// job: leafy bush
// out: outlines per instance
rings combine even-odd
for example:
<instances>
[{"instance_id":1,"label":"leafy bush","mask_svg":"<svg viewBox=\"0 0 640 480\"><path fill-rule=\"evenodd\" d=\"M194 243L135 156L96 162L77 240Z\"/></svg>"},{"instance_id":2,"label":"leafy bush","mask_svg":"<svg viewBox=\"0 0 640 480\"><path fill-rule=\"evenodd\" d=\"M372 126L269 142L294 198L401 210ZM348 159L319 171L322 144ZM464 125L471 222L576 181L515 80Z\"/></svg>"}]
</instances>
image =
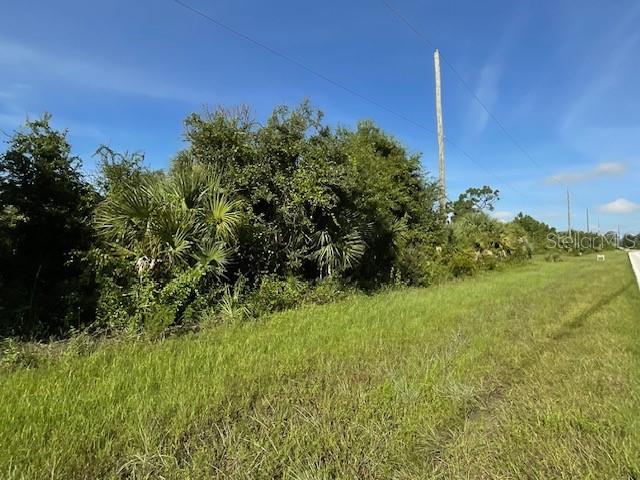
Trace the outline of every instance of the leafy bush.
<instances>
[{"instance_id":1,"label":"leafy bush","mask_svg":"<svg viewBox=\"0 0 640 480\"><path fill-rule=\"evenodd\" d=\"M247 306L254 316L258 317L262 315L291 308L301 303L304 299L309 290L308 284L303 280L290 276L283 279L273 275L269 275L262 278L257 288L247 296Z\"/></svg>"},{"instance_id":2,"label":"leafy bush","mask_svg":"<svg viewBox=\"0 0 640 480\"><path fill-rule=\"evenodd\" d=\"M242 292L241 288L238 288L237 282L233 289L227 286L219 303L218 304L218 309L223 320L229 322L240 320L243 320L251 316L251 312L242 299Z\"/></svg>"},{"instance_id":3,"label":"leafy bush","mask_svg":"<svg viewBox=\"0 0 640 480\"><path fill-rule=\"evenodd\" d=\"M4 339L0 340L0 370L11 371L21 368L27 368L38 364L37 357L30 352L20 341L9 337Z\"/></svg>"},{"instance_id":4,"label":"leafy bush","mask_svg":"<svg viewBox=\"0 0 640 480\"><path fill-rule=\"evenodd\" d=\"M96 200L95 191L82 175L80 159L72 155L65 133L56 131L50 126L50 116L44 115L41 119L26 122L24 129L16 132L10 140L7 151L0 155L0 316L0 335L15 335L25 337L45 337L64 334L70 327L92 323L95 304L95 289L91 264L86 261L86 254L93 242L93 230L90 220Z\"/></svg>"},{"instance_id":5,"label":"leafy bush","mask_svg":"<svg viewBox=\"0 0 640 480\"><path fill-rule=\"evenodd\" d=\"M442 282L451 275L446 266L447 251L440 246L445 238L439 233L432 233L411 229L402 235L396 246L397 253L394 264L397 274L395 283L424 287Z\"/></svg>"},{"instance_id":6,"label":"leafy bush","mask_svg":"<svg viewBox=\"0 0 640 480\"><path fill-rule=\"evenodd\" d=\"M562 260L562 258L560 254L555 252L554 253L550 253L545 256L545 260L548 262L561 262Z\"/></svg>"},{"instance_id":7,"label":"leafy bush","mask_svg":"<svg viewBox=\"0 0 640 480\"><path fill-rule=\"evenodd\" d=\"M344 281L337 277L327 277L317 282L309 287L304 297L304 301L308 303L321 304L332 302L344 297L355 290L354 288L345 285Z\"/></svg>"},{"instance_id":8,"label":"leafy bush","mask_svg":"<svg viewBox=\"0 0 640 480\"><path fill-rule=\"evenodd\" d=\"M295 108L277 107L264 123L255 121L247 108L191 114L185 121L187 148L179 152L168 171L153 171L145 167L142 153L119 153L103 146L97 150L101 172L92 187L84 181L64 133L52 131L46 118L27 124L27 131L16 133L0 162L0 314L9 319L0 326L0 334L38 335L65 333L88 324L108 332L125 330L156 335L199 322L235 321L289 308L305 302L325 303L357 289L373 290L389 285L426 286L531 257L532 251L551 228L523 214L507 225L488 216L500 194L489 186L468 189L442 213L437 209L438 185L421 167L420 156L407 151L398 140L367 120L353 128L329 128L320 112L305 101Z\"/></svg>"},{"instance_id":9,"label":"leafy bush","mask_svg":"<svg viewBox=\"0 0 640 480\"><path fill-rule=\"evenodd\" d=\"M178 166L166 176L147 177L125 189L112 190L98 208L96 217L99 234L104 243L96 255L101 266L99 280L102 286L97 317L109 325L125 325L135 328L144 327L158 331L165 327L182 321L185 313L194 318L193 303L201 296L201 289L209 289L218 282L230 260L232 243L241 218L239 202L231 198L220 183L220 176L209 167L200 165Z\"/></svg>"},{"instance_id":10,"label":"leafy bush","mask_svg":"<svg viewBox=\"0 0 640 480\"><path fill-rule=\"evenodd\" d=\"M253 283L270 274L283 278L292 275L310 281L336 275L358 281L375 283L388 281L396 254L393 243L394 227L401 218L406 224L430 232L438 224L433 207L437 191L435 184L422 175L418 156L408 154L394 138L384 133L371 122L361 122L355 131L341 128L334 132L322 122L322 114L305 102L296 108L277 107L263 126L254 121L247 110L232 111L220 109L212 113L190 115L186 122L189 148L178 155L178 163L187 164L195 162L223 170L225 182L244 200L246 223L239 228L237 261L230 267L230 278L241 275Z\"/></svg>"},{"instance_id":11,"label":"leafy bush","mask_svg":"<svg viewBox=\"0 0 640 480\"><path fill-rule=\"evenodd\" d=\"M455 277L460 277L472 275L477 271L479 266L475 259L475 255L473 252L465 251L456 251L450 256L448 264L452 274Z\"/></svg>"}]
</instances>

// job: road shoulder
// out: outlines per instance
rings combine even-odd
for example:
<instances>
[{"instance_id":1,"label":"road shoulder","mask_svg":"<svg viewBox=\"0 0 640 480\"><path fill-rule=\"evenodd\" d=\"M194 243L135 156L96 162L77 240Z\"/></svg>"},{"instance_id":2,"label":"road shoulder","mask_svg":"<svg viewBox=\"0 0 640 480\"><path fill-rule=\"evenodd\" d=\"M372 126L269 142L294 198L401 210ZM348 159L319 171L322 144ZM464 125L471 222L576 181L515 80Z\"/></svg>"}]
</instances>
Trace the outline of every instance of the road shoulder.
<instances>
[{"instance_id":1,"label":"road shoulder","mask_svg":"<svg viewBox=\"0 0 640 480\"><path fill-rule=\"evenodd\" d=\"M631 251L633 252L629 252L629 256L633 270L637 279L639 288L640 288L640 251Z\"/></svg>"}]
</instances>

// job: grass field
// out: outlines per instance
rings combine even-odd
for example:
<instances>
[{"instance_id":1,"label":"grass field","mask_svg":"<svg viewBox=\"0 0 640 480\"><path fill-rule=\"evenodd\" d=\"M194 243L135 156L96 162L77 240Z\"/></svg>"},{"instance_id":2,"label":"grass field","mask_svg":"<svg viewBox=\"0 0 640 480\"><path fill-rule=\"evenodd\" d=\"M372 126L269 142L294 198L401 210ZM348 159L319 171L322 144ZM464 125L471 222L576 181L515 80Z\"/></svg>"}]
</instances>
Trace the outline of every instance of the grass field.
<instances>
[{"instance_id":1,"label":"grass field","mask_svg":"<svg viewBox=\"0 0 640 480\"><path fill-rule=\"evenodd\" d=\"M597 264L592 256L557 263L535 262L529 265L432 288L395 291L281 313L250 324L230 325L157 343L144 342L109 345L86 357L63 359L50 366L5 374L0 380L0 479L182 478L399 479L442 478L640 479L640 296L625 255L616 252Z\"/></svg>"}]
</instances>

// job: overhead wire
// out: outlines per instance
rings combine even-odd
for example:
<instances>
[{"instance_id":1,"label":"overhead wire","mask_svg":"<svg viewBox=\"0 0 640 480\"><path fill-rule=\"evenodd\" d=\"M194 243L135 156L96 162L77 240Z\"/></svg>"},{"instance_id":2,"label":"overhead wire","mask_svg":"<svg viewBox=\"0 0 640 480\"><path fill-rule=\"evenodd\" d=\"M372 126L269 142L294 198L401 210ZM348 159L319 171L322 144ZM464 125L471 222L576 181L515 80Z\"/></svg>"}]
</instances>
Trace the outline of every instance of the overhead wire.
<instances>
[{"instance_id":1,"label":"overhead wire","mask_svg":"<svg viewBox=\"0 0 640 480\"><path fill-rule=\"evenodd\" d=\"M449 67L461 84L478 104L511 142L528 160L533 165L538 168L542 169L543 167L535 158L515 137L489 108L476 92L469 84L464 77L448 59L447 57L440 52L440 59ZM423 40L430 48L437 49L436 45L425 35L396 8L387 0L380 0L386 8L417 36ZM570 191L569 185L557 178L550 177L550 181L562 186ZM585 208L581 205L578 206Z\"/></svg>"},{"instance_id":2,"label":"overhead wire","mask_svg":"<svg viewBox=\"0 0 640 480\"><path fill-rule=\"evenodd\" d=\"M437 135L434 130L421 123L414 120L407 116L368 96L363 94L324 74L318 71L306 64L270 46L235 28L228 25L205 12L181 0L171 0L177 5L231 33L236 36L243 39L268 52L296 66L330 84L354 96L383 110L420 129L428 132L433 135ZM520 195L525 195L478 161L460 146L446 136L447 143L455 148L465 157L490 176L495 178L503 185L507 186L516 193Z\"/></svg>"}]
</instances>

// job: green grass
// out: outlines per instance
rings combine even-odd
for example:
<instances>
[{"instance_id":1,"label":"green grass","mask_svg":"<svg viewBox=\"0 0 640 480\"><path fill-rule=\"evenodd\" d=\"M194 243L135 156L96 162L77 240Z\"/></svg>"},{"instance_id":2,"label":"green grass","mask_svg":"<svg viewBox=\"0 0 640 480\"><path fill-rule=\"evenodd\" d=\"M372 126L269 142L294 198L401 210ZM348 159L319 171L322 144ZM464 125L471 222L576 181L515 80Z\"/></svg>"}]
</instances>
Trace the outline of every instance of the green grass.
<instances>
[{"instance_id":1,"label":"green grass","mask_svg":"<svg viewBox=\"0 0 640 480\"><path fill-rule=\"evenodd\" d=\"M11 372L0 378L0 479L168 478L288 478L295 479L350 478L404 479L427 478L563 478L626 479L640 476L640 296L625 255L616 252L598 264L591 256L558 263L541 262L434 288L395 291L281 313L251 324L230 325L157 343L144 342L107 345L88 356L67 358L41 368Z\"/></svg>"}]
</instances>

